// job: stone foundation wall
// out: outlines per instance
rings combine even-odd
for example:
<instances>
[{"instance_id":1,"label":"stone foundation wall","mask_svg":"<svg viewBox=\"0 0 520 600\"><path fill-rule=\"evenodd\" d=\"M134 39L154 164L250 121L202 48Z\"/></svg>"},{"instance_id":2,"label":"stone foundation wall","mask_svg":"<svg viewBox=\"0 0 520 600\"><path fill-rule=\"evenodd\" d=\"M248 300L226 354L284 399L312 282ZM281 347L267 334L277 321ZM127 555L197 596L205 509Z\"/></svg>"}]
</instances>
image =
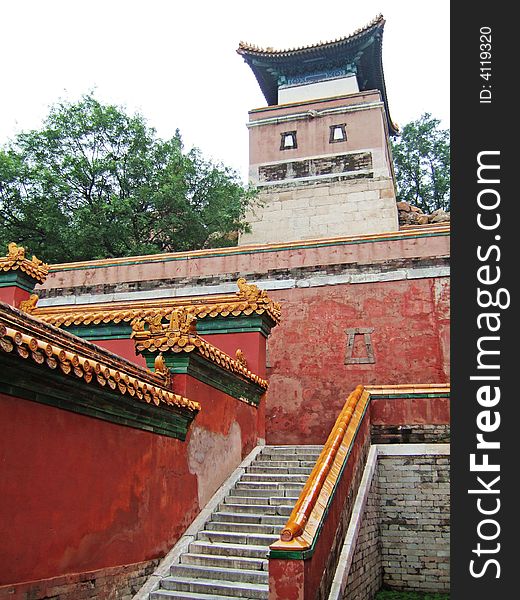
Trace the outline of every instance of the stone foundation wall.
<instances>
[{"instance_id":1,"label":"stone foundation wall","mask_svg":"<svg viewBox=\"0 0 520 600\"><path fill-rule=\"evenodd\" d=\"M450 547L449 444L378 444L371 447L344 544L328 600L372 600L381 588L403 591L448 592L450 583L449 557Z\"/></svg>"},{"instance_id":2,"label":"stone foundation wall","mask_svg":"<svg viewBox=\"0 0 520 600\"><path fill-rule=\"evenodd\" d=\"M373 178L355 173L350 175L342 175L325 181L313 180L306 182L277 184L261 186L259 196L259 206L249 212L246 219L251 225L251 233L242 234L239 239L239 245L262 243L269 243L337 236L371 234L399 230L394 186L391 178Z\"/></svg>"},{"instance_id":3,"label":"stone foundation wall","mask_svg":"<svg viewBox=\"0 0 520 600\"><path fill-rule=\"evenodd\" d=\"M372 443L379 444L425 443L449 443L450 439L450 424L414 424L396 425L372 424Z\"/></svg>"},{"instance_id":4,"label":"stone foundation wall","mask_svg":"<svg viewBox=\"0 0 520 600\"><path fill-rule=\"evenodd\" d=\"M156 559L139 563L86 572L79 574L70 574L54 578L0 587L0 600L125 600L131 600L152 573L161 560Z\"/></svg>"},{"instance_id":5,"label":"stone foundation wall","mask_svg":"<svg viewBox=\"0 0 520 600\"><path fill-rule=\"evenodd\" d=\"M380 526L380 515L377 477L374 477L371 484L355 550L346 587L348 594L344 596L344 600L371 600L382 587L382 572Z\"/></svg>"},{"instance_id":6,"label":"stone foundation wall","mask_svg":"<svg viewBox=\"0 0 520 600\"><path fill-rule=\"evenodd\" d=\"M380 504L381 555L384 585L393 589L438 592L449 592L450 578L449 565L450 541L449 456L380 456L377 475Z\"/></svg>"}]
</instances>

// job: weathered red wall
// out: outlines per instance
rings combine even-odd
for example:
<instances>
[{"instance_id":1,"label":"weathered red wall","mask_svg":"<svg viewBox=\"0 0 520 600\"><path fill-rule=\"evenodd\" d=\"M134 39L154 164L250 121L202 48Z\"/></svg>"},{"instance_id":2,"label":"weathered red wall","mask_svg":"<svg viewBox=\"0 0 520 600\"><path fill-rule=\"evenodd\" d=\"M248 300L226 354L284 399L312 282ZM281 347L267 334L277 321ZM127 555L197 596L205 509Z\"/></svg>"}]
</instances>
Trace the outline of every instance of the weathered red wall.
<instances>
[{"instance_id":1,"label":"weathered red wall","mask_svg":"<svg viewBox=\"0 0 520 600\"><path fill-rule=\"evenodd\" d=\"M134 340L129 338L130 339L118 339L96 340L93 343L105 348L113 353L139 365L146 368L146 361L142 355L136 355L135 348L135 344Z\"/></svg>"},{"instance_id":2,"label":"weathered red wall","mask_svg":"<svg viewBox=\"0 0 520 600\"><path fill-rule=\"evenodd\" d=\"M208 334L200 336L235 359L236 350L240 348L244 354L247 361L247 368L254 373L262 377L266 376L265 362L266 354L266 341L264 336L258 332L242 333ZM140 365L146 367L146 360L140 355L136 355L135 350L135 344L133 339L108 339L106 340L96 340L95 343L105 348L114 353Z\"/></svg>"},{"instance_id":3,"label":"weathered red wall","mask_svg":"<svg viewBox=\"0 0 520 600\"><path fill-rule=\"evenodd\" d=\"M244 332L242 333L210 334L205 334L201 336L213 345L222 350L235 359L237 349L241 349L247 362L247 369L263 378L267 377L265 364L266 358L266 338L261 334L257 332Z\"/></svg>"},{"instance_id":4,"label":"weathered red wall","mask_svg":"<svg viewBox=\"0 0 520 600\"><path fill-rule=\"evenodd\" d=\"M445 383L449 381L449 278L444 277L293 289L269 292L273 298L283 304L282 322L273 331L268 343L268 375L270 385L266 407L267 444L324 443L348 394L359 384ZM346 328L373 327L372 342L376 362L372 364L344 364L347 341ZM357 356L365 356L364 346L356 345Z\"/></svg>"},{"instance_id":5,"label":"weathered red wall","mask_svg":"<svg viewBox=\"0 0 520 600\"><path fill-rule=\"evenodd\" d=\"M30 296L29 292L17 286L7 286L5 287L0 287L0 301L8 304L17 308L18 308L21 302L28 299Z\"/></svg>"},{"instance_id":6,"label":"weathered red wall","mask_svg":"<svg viewBox=\"0 0 520 600\"><path fill-rule=\"evenodd\" d=\"M373 425L402 425L425 424L450 424L450 398L396 398L394 399L372 399L370 408L371 414L371 421Z\"/></svg>"},{"instance_id":7,"label":"weathered red wall","mask_svg":"<svg viewBox=\"0 0 520 600\"><path fill-rule=\"evenodd\" d=\"M0 395L0 438L2 442L2 532L0 536L0 584L32 580L154 558L165 553L199 511L197 500L197 478L189 472L187 464L187 445L177 440L114 424L5 395Z\"/></svg>"},{"instance_id":8,"label":"weathered red wall","mask_svg":"<svg viewBox=\"0 0 520 600\"><path fill-rule=\"evenodd\" d=\"M2 490L0 494L0 585L41 579L149 560L164 555L181 535L205 503L256 443L258 410L209 387L192 381L190 399L199 401L203 407L191 427L185 442L0 394L0 463L2 467ZM206 472L211 461L211 474Z\"/></svg>"}]
</instances>

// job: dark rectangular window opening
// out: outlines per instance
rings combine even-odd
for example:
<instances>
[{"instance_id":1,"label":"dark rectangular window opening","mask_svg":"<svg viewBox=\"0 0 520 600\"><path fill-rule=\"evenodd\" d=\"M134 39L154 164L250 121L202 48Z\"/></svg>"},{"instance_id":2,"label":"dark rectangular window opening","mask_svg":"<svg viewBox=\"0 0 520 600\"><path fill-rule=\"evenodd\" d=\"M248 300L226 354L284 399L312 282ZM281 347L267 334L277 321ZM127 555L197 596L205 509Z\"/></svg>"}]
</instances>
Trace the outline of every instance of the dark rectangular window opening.
<instances>
[{"instance_id":1,"label":"dark rectangular window opening","mask_svg":"<svg viewBox=\"0 0 520 600\"><path fill-rule=\"evenodd\" d=\"M329 143L337 143L347 141L346 127L346 123L338 124L330 126L330 130Z\"/></svg>"},{"instance_id":2,"label":"dark rectangular window opening","mask_svg":"<svg viewBox=\"0 0 520 600\"><path fill-rule=\"evenodd\" d=\"M297 148L297 142L296 131L290 131L286 132L280 133L281 137L280 150L291 150Z\"/></svg>"}]
</instances>

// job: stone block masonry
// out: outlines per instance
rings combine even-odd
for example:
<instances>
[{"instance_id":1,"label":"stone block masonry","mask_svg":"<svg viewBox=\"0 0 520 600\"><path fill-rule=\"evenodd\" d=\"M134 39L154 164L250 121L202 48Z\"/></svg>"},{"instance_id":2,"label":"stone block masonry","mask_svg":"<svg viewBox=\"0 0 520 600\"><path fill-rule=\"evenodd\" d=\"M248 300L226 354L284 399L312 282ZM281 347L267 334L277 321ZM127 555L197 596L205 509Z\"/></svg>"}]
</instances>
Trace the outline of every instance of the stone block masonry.
<instances>
[{"instance_id":1,"label":"stone block masonry","mask_svg":"<svg viewBox=\"0 0 520 600\"><path fill-rule=\"evenodd\" d=\"M378 444L372 446L355 503L353 514L328 600L372 600L382 587L400 591L448 592L450 583L449 572L450 537L449 444Z\"/></svg>"},{"instance_id":2,"label":"stone block masonry","mask_svg":"<svg viewBox=\"0 0 520 600\"><path fill-rule=\"evenodd\" d=\"M437 592L449 591L450 519L449 474L449 456L386 456L380 458L378 466L378 487L380 506L381 559L384 584L392 589Z\"/></svg>"},{"instance_id":3,"label":"stone block masonry","mask_svg":"<svg viewBox=\"0 0 520 600\"><path fill-rule=\"evenodd\" d=\"M4 586L0 586L0 600L125 600L131 600L135 594L145 582L159 563L161 559L155 559L144 562L103 569L95 570L79 574L69 574L36 582L30 582Z\"/></svg>"},{"instance_id":4,"label":"stone block masonry","mask_svg":"<svg viewBox=\"0 0 520 600\"><path fill-rule=\"evenodd\" d=\"M383 577L381 554L380 521L380 515L377 478L374 477L370 486L355 552L353 557L346 589L348 590L347 600L371 600L382 587Z\"/></svg>"},{"instance_id":5,"label":"stone block masonry","mask_svg":"<svg viewBox=\"0 0 520 600\"><path fill-rule=\"evenodd\" d=\"M246 218L251 226L251 232L240 236L239 245L259 243L309 239L322 236L359 235L371 233L379 233L398 230L397 212L393 182L391 178L375 179L359 171L348 176L342 175L324 180L314 178L308 181L290 182L262 185L260 189L258 206L250 210Z\"/></svg>"}]
</instances>

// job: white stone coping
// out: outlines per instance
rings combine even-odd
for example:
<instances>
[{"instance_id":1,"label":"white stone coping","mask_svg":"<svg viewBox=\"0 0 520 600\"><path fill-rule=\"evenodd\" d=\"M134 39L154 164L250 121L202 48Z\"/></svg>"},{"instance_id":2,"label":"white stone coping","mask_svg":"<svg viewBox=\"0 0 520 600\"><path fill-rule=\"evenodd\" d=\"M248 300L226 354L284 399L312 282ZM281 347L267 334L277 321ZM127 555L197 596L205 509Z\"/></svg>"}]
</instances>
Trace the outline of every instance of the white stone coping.
<instances>
[{"instance_id":1,"label":"white stone coping","mask_svg":"<svg viewBox=\"0 0 520 600\"><path fill-rule=\"evenodd\" d=\"M450 455L450 444L374 444L370 448L362 478L356 497L352 513L329 595L327 600L342 600L346 587L355 550L365 511L370 489L377 465L378 458L388 456L445 456Z\"/></svg>"},{"instance_id":2,"label":"white stone coping","mask_svg":"<svg viewBox=\"0 0 520 600\"><path fill-rule=\"evenodd\" d=\"M320 110L309 110L302 112L263 118L255 120L251 120L245 125L250 128L267 125L278 124L294 121L303 120L331 115L336 115L353 112L376 109L377 108L384 108L384 104L381 100L372 102L333 107Z\"/></svg>"},{"instance_id":3,"label":"white stone coping","mask_svg":"<svg viewBox=\"0 0 520 600\"><path fill-rule=\"evenodd\" d=\"M253 282L260 288L267 291L309 287L317 287L347 284L357 284L427 278L450 277L450 266L433 266L431 267L416 267L371 273L347 273L335 275L322 274L316 275L310 274L306 277L282 279L264 279ZM42 298L38 303L38 307L74 305L75 304L93 304L103 302L139 301L149 299L196 296L216 294L228 294L236 291L236 282L228 282L220 284L208 285L180 286L176 288L168 288L129 292L117 292L106 294L87 294Z\"/></svg>"},{"instance_id":4,"label":"white stone coping","mask_svg":"<svg viewBox=\"0 0 520 600\"><path fill-rule=\"evenodd\" d=\"M259 440L260 444L255 447L217 491L201 511L168 554L163 559L138 592L134 595L132 600L149 600L150 593L159 589L160 581L164 578L170 576L170 567L180 562L180 556L187 551L189 546L196 538L198 532L202 530L204 526L213 513L245 472L247 467L250 465L265 446L264 440Z\"/></svg>"}]
</instances>

